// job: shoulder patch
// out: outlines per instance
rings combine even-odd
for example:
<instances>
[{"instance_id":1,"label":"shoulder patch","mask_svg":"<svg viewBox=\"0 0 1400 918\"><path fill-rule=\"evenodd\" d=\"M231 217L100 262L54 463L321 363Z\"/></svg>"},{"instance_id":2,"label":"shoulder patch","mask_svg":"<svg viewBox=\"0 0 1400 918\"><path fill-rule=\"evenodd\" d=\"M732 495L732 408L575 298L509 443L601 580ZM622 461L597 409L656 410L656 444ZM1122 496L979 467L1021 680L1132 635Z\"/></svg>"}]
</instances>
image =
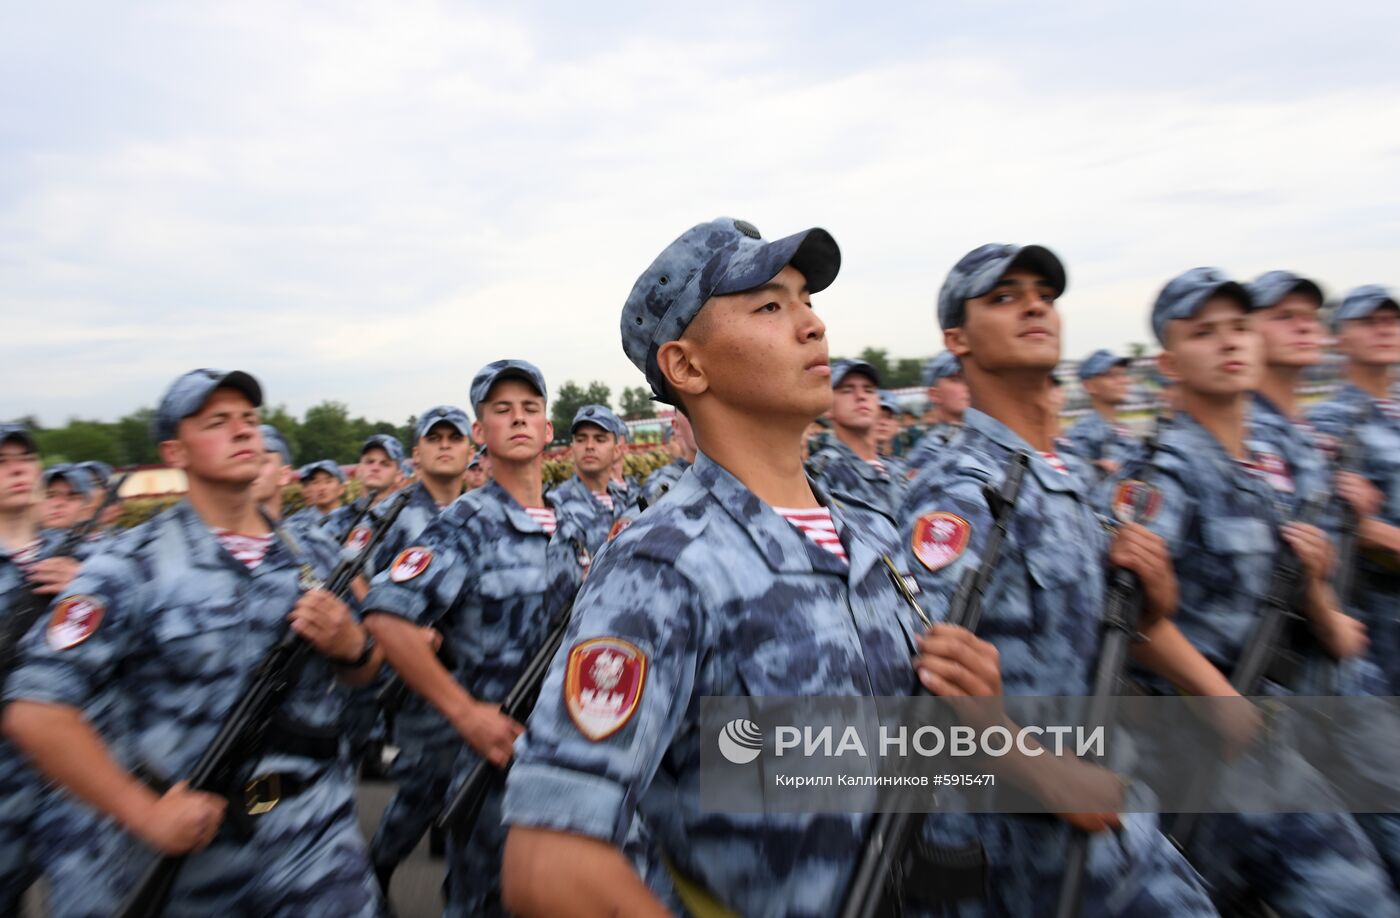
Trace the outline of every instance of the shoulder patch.
<instances>
[{"instance_id":1,"label":"shoulder patch","mask_svg":"<svg viewBox=\"0 0 1400 918\"><path fill-rule=\"evenodd\" d=\"M54 609L46 633L47 643L54 650L66 650L84 642L96 631L105 616L106 604L102 598L87 593L64 598Z\"/></svg>"},{"instance_id":2,"label":"shoulder patch","mask_svg":"<svg viewBox=\"0 0 1400 918\"><path fill-rule=\"evenodd\" d=\"M972 526L967 520L953 513L939 511L925 514L917 520L913 530L912 545L913 555L931 572L935 572L949 565L964 553L970 540Z\"/></svg>"},{"instance_id":3,"label":"shoulder patch","mask_svg":"<svg viewBox=\"0 0 1400 918\"><path fill-rule=\"evenodd\" d=\"M607 536L607 541L611 541L624 530L633 523L633 519L629 516L621 516L612 525Z\"/></svg>"},{"instance_id":4,"label":"shoulder patch","mask_svg":"<svg viewBox=\"0 0 1400 918\"><path fill-rule=\"evenodd\" d=\"M345 543L345 547L355 552L362 550L369 541L371 534L371 528L364 526L357 526L347 535Z\"/></svg>"},{"instance_id":5,"label":"shoulder patch","mask_svg":"<svg viewBox=\"0 0 1400 918\"><path fill-rule=\"evenodd\" d=\"M592 741L601 741L623 728L635 712L641 698L647 669L647 656L634 645L620 638L604 637L581 642L570 651L564 683L565 703L571 719L580 732Z\"/></svg>"},{"instance_id":6,"label":"shoulder patch","mask_svg":"<svg viewBox=\"0 0 1400 918\"><path fill-rule=\"evenodd\" d=\"M433 559L433 552L428 548L421 546L413 546L402 551L394 560L390 567L390 581L397 583L403 583L411 580L422 574L429 566Z\"/></svg>"},{"instance_id":7,"label":"shoulder patch","mask_svg":"<svg viewBox=\"0 0 1400 918\"><path fill-rule=\"evenodd\" d=\"M1160 490L1138 479L1125 479L1116 485L1112 501L1112 513L1119 522L1125 523L1136 522L1144 525L1154 520L1160 512L1162 504L1162 495Z\"/></svg>"}]
</instances>

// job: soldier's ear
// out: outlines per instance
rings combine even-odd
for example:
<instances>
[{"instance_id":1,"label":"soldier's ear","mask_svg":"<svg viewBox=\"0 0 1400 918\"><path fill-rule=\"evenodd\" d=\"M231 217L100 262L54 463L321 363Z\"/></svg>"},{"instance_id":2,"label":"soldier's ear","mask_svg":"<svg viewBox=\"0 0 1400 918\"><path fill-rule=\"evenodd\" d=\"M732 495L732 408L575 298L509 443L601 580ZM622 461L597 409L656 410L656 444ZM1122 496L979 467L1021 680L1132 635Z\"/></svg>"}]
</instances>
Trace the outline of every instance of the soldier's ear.
<instances>
[{"instance_id":1,"label":"soldier's ear","mask_svg":"<svg viewBox=\"0 0 1400 918\"><path fill-rule=\"evenodd\" d=\"M551 420L546 420L545 435L546 444L553 441L554 437L554 426Z\"/></svg>"},{"instance_id":2,"label":"soldier's ear","mask_svg":"<svg viewBox=\"0 0 1400 918\"><path fill-rule=\"evenodd\" d=\"M158 447L163 462L170 467L183 469L187 467L187 452L183 444L174 439L161 442Z\"/></svg>"},{"instance_id":3,"label":"soldier's ear","mask_svg":"<svg viewBox=\"0 0 1400 918\"><path fill-rule=\"evenodd\" d=\"M1160 372L1169 379L1175 382L1179 382L1180 377L1175 365L1175 361L1174 354L1170 351L1164 350L1159 352L1156 358L1157 366Z\"/></svg>"},{"instance_id":4,"label":"soldier's ear","mask_svg":"<svg viewBox=\"0 0 1400 918\"><path fill-rule=\"evenodd\" d=\"M944 330L944 345L946 349L961 359L970 352L962 326Z\"/></svg>"},{"instance_id":5,"label":"soldier's ear","mask_svg":"<svg viewBox=\"0 0 1400 918\"><path fill-rule=\"evenodd\" d=\"M701 364L702 358L701 349L696 341L681 339L665 343L658 351L656 357L658 365L670 388L679 394L692 396L704 393L708 388L708 380Z\"/></svg>"},{"instance_id":6,"label":"soldier's ear","mask_svg":"<svg viewBox=\"0 0 1400 918\"><path fill-rule=\"evenodd\" d=\"M485 437L485 432L484 427L479 420L474 420L471 425L471 434L472 438L475 442L484 444L486 442ZM415 464L417 459L416 452L417 448L415 445Z\"/></svg>"}]
</instances>

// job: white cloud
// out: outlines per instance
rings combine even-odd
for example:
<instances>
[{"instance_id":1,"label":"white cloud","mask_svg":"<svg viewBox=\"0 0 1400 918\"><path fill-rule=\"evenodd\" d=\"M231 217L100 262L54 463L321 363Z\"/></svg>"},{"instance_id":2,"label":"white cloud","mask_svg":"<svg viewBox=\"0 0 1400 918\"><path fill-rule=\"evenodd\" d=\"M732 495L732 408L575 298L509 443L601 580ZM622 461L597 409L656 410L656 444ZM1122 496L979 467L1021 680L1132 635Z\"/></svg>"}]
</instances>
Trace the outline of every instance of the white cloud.
<instances>
[{"instance_id":1,"label":"white cloud","mask_svg":"<svg viewBox=\"0 0 1400 918\"><path fill-rule=\"evenodd\" d=\"M618 347L618 312L634 278L664 244L692 223L725 213L750 219L772 236L818 223L834 231L846 255L841 279L818 299L836 353L873 345L909 357L939 348L931 305L948 265L984 240L1048 243L1069 263L1067 356L1147 338L1146 305L1171 273L1208 262L1245 276L1276 266L1314 273L1335 291L1359 282L1385 281L1400 230L1393 175L1400 139L1389 85L1329 83L1269 94L1230 90L1252 61L1222 60L1218 73L1147 82L1138 72L1084 79L1092 44L1066 48L1062 77L1038 45L1010 43L990 30L892 42L888 54L824 59L770 27L692 37L656 22L570 45L567 24L438 4L340 4L323 9L252 4L158 7L117 28L130 42L75 62L97 89L90 131L50 111L32 110L1 151L0 221L0 310L7 319L0 357L25 384L0 395L0 416L116 415L154 400L168 379L192 365L239 365L260 373L271 398L299 410L327 397L348 402L356 413L399 420L429 404L463 399L472 372L500 355L535 359L552 383L603 378L617 391L641 381ZM1165 34L1144 50L1143 71L1187 38Z\"/></svg>"}]
</instances>

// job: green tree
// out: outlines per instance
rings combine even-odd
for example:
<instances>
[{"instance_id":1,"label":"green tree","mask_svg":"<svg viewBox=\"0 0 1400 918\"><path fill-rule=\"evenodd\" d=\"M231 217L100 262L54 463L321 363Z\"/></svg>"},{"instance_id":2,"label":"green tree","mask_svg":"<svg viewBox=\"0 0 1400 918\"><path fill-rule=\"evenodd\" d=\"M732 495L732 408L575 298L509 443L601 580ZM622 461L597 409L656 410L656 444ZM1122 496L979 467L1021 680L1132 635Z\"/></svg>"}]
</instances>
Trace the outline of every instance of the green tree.
<instances>
[{"instance_id":1,"label":"green tree","mask_svg":"<svg viewBox=\"0 0 1400 918\"><path fill-rule=\"evenodd\" d=\"M609 387L600 381L594 381L590 382L584 394L585 398L584 404L598 404L611 408L610 401L611 393Z\"/></svg>"},{"instance_id":2,"label":"green tree","mask_svg":"<svg viewBox=\"0 0 1400 918\"><path fill-rule=\"evenodd\" d=\"M298 445L295 454L297 465L328 458L341 463L352 463L356 461L359 442L346 405L340 402L325 401L308 409L300 427Z\"/></svg>"},{"instance_id":3,"label":"green tree","mask_svg":"<svg viewBox=\"0 0 1400 918\"><path fill-rule=\"evenodd\" d=\"M884 349L879 349L867 346L860 354L859 358L873 367L887 385L891 375L889 363L888 352Z\"/></svg>"},{"instance_id":4,"label":"green tree","mask_svg":"<svg viewBox=\"0 0 1400 918\"><path fill-rule=\"evenodd\" d=\"M115 425L97 421L87 421L71 419L65 427L35 432L35 436L46 465L51 465L61 461L75 462L97 460L114 465L122 464L123 458L121 443L115 431Z\"/></svg>"},{"instance_id":5,"label":"green tree","mask_svg":"<svg viewBox=\"0 0 1400 918\"><path fill-rule=\"evenodd\" d=\"M141 408L121 418L113 425L122 458L122 465L156 464L160 462L159 451L152 438L152 423L154 416L154 410L150 408Z\"/></svg>"},{"instance_id":6,"label":"green tree","mask_svg":"<svg viewBox=\"0 0 1400 918\"><path fill-rule=\"evenodd\" d=\"M914 387L922 385L922 367L925 359L917 358L899 358L885 379L886 388L895 389L899 388Z\"/></svg>"},{"instance_id":7,"label":"green tree","mask_svg":"<svg viewBox=\"0 0 1400 918\"><path fill-rule=\"evenodd\" d=\"M625 388L622 392L620 409L622 416L626 419L648 419L655 418L656 414L654 404L650 399L650 392L648 388L641 386Z\"/></svg>"},{"instance_id":8,"label":"green tree","mask_svg":"<svg viewBox=\"0 0 1400 918\"><path fill-rule=\"evenodd\" d=\"M560 387L555 396L550 409L550 415L554 428L556 439L568 438L568 430L574 416L580 407L589 403L588 393L572 380L567 380Z\"/></svg>"},{"instance_id":9,"label":"green tree","mask_svg":"<svg viewBox=\"0 0 1400 918\"><path fill-rule=\"evenodd\" d=\"M301 454L300 446L301 440L301 423L287 408L284 404L279 404L275 408L263 410L263 422L275 428L283 436L295 462Z\"/></svg>"},{"instance_id":10,"label":"green tree","mask_svg":"<svg viewBox=\"0 0 1400 918\"><path fill-rule=\"evenodd\" d=\"M1147 356L1149 349L1149 344L1142 342L1133 342L1127 345L1127 350L1130 357L1135 360Z\"/></svg>"}]
</instances>

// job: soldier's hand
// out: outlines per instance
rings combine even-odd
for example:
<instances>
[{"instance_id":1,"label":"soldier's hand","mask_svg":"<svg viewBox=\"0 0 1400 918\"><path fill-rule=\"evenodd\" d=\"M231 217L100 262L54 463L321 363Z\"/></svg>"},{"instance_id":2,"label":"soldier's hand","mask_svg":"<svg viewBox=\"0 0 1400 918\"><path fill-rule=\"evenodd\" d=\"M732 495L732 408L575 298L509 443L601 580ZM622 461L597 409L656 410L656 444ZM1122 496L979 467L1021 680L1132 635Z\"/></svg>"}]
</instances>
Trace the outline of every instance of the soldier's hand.
<instances>
[{"instance_id":1,"label":"soldier's hand","mask_svg":"<svg viewBox=\"0 0 1400 918\"><path fill-rule=\"evenodd\" d=\"M364 647L365 631L354 619L346 605L327 591L318 589L304 593L289 616L292 630L325 656L340 660L355 659Z\"/></svg>"},{"instance_id":2,"label":"soldier's hand","mask_svg":"<svg viewBox=\"0 0 1400 918\"><path fill-rule=\"evenodd\" d=\"M1140 625L1144 629L1156 621L1174 614L1178 600L1178 587L1171 558L1165 540L1142 525L1135 523L1125 523L1119 527L1109 552L1109 563L1135 573L1142 584L1144 621Z\"/></svg>"},{"instance_id":3,"label":"soldier's hand","mask_svg":"<svg viewBox=\"0 0 1400 918\"><path fill-rule=\"evenodd\" d=\"M1113 460L1105 459L1095 460L1093 464L1107 476L1111 476L1117 473L1121 467L1121 463Z\"/></svg>"},{"instance_id":4,"label":"soldier's hand","mask_svg":"<svg viewBox=\"0 0 1400 918\"><path fill-rule=\"evenodd\" d=\"M201 850L212 842L223 820L227 803L227 799L215 795L191 790L187 782L182 781L172 787L153 804L138 825L131 828L148 845L166 855L178 856Z\"/></svg>"},{"instance_id":5,"label":"soldier's hand","mask_svg":"<svg viewBox=\"0 0 1400 918\"><path fill-rule=\"evenodd\" d=\"M1369 480L1355 472L1338 472L1335 481L1337 495L1350 504L1362 520L1379 514L1384 498L1383 492Z\"/></svg>"},{"instance_id":6,"label":"soldier's hand","mask_svg":"<svg viewBox=\"0 0 1400 918\"><path fill-rule=\"evenodd\" d=\"M930 692L945 697L976 696L980 697L999 696L1003 694L998 651L994 645L977 637L964 628L942 623L931 626L917 641L919 652L915 664L920 681Z\"/></svg>"},{"instance_id":7,"label":"soldier's hand","mask_svg":"<svg viewBox=\"0 0 1400 918\"><path fill-rule=\"evenodd\" d=\"M1333 560L1333 550L1329 539L1320 529L1312 525L1290 522L1281 527L1281 535L1290 547L1294 550L1308 577L1312 579L1322 581L1329 578Z\"/></svg>"},{"instance_id":8,"label":"soldier's hand","mask_svg":"<svg viewBox=\"0 0 1400 918\"><path fill-rule=\"evenodd\" d=\"M1092 833L1122 827L1118 811L1123 806L1124 786L1115 773L1101 766L1072 757L1047 758L1041 762L1053 762L1053 779L1047 785L1048 793L1045 802L1062 819L1080 830Z\"/></svg>"},{"instance_id":9,"label":"soldier's hand","mask_svg":"<svg viewBox=\"0 0 1400 918\"><path fill-rule=\"evenodd\" d=\"M1313 629L1321 643L1330 655L1338 659L1347 659L1359 656L1365 652L1369 644L1369 640L1365 625L1360 621L1337 609L1331 609L1321 621L1313 623Z\"/></svg>"},{"instance_id":10,"label":"soldier's hand","mask_svg":"<svg viewBox=\"0 0 1400 918\"><path fill-rule=\"evenodd\" d=\"M442 634L434 628L425 626L420 628L420 635L433 653L436 654L441 647L443 640Z\"/></svg>"},{"instance_id":11,"label":"soldier's hand","mask_svg":"<svg viewBox=\"0 0 1400 918\"><path fill-rule=\"evenodd\" d=\"M81 563L72 557L55 557L42 560L30 567L26 577L33 586L33 592L37 595L56 595L64 590L77 574Z\"/></svg>"},{"instance_id":12,"label":"soldier's hand","mask_svg":"<svg viewBox=\"0 0 1400 918\"><path fill-rule=\"evenodd\" d=\"M1110 812L1104 813L1090 813L1070 812L1057 814L1063 820L1075 828L1087 833L1094 833L1121 828L1121 819L1117 813Z\"/></svg>"},{"instance_id":13,"label":"soldier's hand","mask_svg":"<svg viewBox=\"0 0 1400 918\"><path fill-rule=\"evenodd\" d=\"M479 755L499 768L505 767L512 755L514 741L526 730L523 726L500 711L499 704L477 703L473 707L463 723L456 726L461 736Z\"/></svg>"}]
</instances>

